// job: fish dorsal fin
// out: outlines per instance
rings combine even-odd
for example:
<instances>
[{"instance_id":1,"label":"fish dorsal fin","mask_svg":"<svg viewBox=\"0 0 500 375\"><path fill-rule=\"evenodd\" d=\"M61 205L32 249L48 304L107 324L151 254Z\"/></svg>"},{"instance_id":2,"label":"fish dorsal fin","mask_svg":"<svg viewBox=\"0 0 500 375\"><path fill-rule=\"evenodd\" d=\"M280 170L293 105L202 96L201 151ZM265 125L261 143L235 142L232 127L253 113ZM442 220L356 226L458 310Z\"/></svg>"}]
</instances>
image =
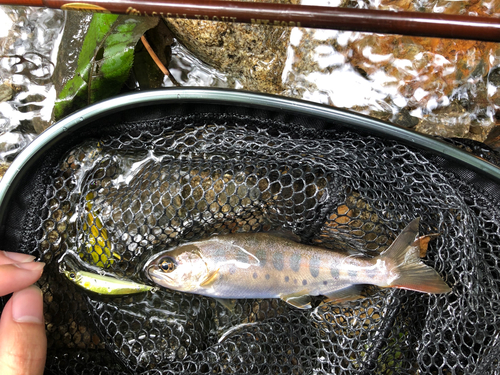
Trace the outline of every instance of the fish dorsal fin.
<instances>
[{"instance_id":1,"label":"fish dorsal fin","mask_svg":"<svg viewBox=\"0 0 500 375\"><path fill-rule=\"evenodd\" d=\"M218 248L218 256L222 258L222 262L227 263L231 263L235 264L238 268L247 268L250 266L255 266L260 264L260 261L257 256L256 256L249 251L245 249L245 245L238 241L233 239L229 236L214 236L210 239ZM226 260L226 256L228 257Z\"/></svg>"},{"instance_id":2,"label":"fish dorsal fin","mask_svg":"<svg viewBox=\"0 0 500 375\"><path fill-rule=\"evenodd\" d=\"M311 298L307 291L303 291L301 292L285 295L281 295L280 298L287 303L297 308L303 309L307 309L311 308Z\"/></svg>"},{"instance_id":3,"label":"fish dorsal fin","mask_svg":"<svg viewBox=\"0 0 500 375\"><path fill-rule=\"evenodd\" d=\"M299 243L301 242L301 237L292 232L284 230L275 230L277 231L264 232L266 233L273 236L278 237Z\"/></svg>"},{"instance_id":4,"label":"fish dorsal fin","mask_svg":"<svg viewBox=\"0 0 500 375\"><path fill-rule=\"evenodd\" d=\"M350 301L358 299L362 297L361 293L364 287L362 284L355 284L357 285L352 285L342 289L333 291L329 293L323 293L328 298L321 303L323 304L328 303L341 304Z\"/></svg>"}]
</instances>

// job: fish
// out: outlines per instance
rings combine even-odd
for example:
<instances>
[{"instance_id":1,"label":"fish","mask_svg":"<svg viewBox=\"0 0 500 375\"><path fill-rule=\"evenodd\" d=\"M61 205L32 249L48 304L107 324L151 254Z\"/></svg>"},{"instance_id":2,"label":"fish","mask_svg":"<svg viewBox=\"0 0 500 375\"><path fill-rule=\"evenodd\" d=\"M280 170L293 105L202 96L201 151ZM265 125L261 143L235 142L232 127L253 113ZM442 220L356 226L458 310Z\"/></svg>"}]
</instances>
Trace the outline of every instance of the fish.
<instances>
[{"instance_id":1,"label":"fish","mask_svg":"<svg viewBox=\"0 0 500 375\"><path fill-rule=\"evenodd\" d=\"M145 292L152 290L154 287L149 285L137 283L130 281L122 280L85 271L64 270L63 272L69 280L88 291L90 291L98 294L109 295L120 295L133 294Z\"/></svg>"},{"instance_id":2,"label":"fish","mask_svg":"<svg viewBox=\"0 0 500 375\"><path fill-rule=\"evenodd\" d=\"M231 309L231 300L254 298L278 298L295 307L303 309L311 308L311 296L326 296L328 302L342 302L359 298L361 289L369 284L384 288L398 288L433 294L449 293L451 289L433 268L423 263L420 257L426 254L427 242L426 236L418 237L419 217L409 223L388 248L379 255L372 258L340 252L298 242L293 238L280 234L264 232L252 233L236 233L212 237L183 244L154 256L145 266L145 271L151 281L160 286L181 292L192 293L215 298L225 306Z\"/></svg>"}]
</instances>

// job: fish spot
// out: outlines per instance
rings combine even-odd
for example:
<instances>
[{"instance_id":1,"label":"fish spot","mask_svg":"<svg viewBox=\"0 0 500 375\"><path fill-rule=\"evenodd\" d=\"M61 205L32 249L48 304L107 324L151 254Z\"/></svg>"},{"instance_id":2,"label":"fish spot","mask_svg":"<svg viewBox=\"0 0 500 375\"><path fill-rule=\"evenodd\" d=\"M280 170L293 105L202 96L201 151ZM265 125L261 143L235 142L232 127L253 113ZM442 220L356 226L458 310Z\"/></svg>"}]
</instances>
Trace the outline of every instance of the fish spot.
<instances>
[{"instance_id":1,"label":"fish spot","mask_svg":"<svg viewBox=\"0 0 500 375\"><path fill-rule=\"evenodd\" d=\"M301 257L300 253L296 252L292 254L290 258L290 267L293 271L298 272L300 268L300 263Z\"/></svg>"},{"instance_id":2,"label":"fish spot","mask_svg":"<svg viewBox=\"0 0 500 375\"><path fill-rule=\"evenodd\" d=\"M307 285L307 280L304 279L302 282L302 285L305 285L303 286Z\"/></svg>"},{"instance_id":3,"label":"fish spot","mask_svg":"<svg viewBox=\"0 0 500 375\"><path fill-rule=\"evenodd\" d=\"M267 253L265 250L261 249L260 249L256 251L255 255L259 261L260 266L263 267L266 265L267 259Z\"/></svg>"},{"instance_id":4,"label":"fish spot","mask_svg":"<svg viewBox=\"0 0 500 375\"><path fill-rule=\"evenodd\" d=\"M253 274L253 278L255 279L259 276L258 275L255 271Z\"/></svg>"},{"instance_id":5,"label":"fish spot","mask_svg":"<svg viewBox=\"0 0 500 375\"><path fill-rule=\"evenodd\" d=\"M235 274L235 273L237 269L237 268L234 264L232 265L231 265L229 269L229 273L232 275Z\"/></svg>"},{"instance_id":6,"label":"fish spot","mask_svg":"<svg viewBox=\"0 0 500 375\"><path fill-rule=\"evenodd\" d=\"M356 270L349 270L348 273L349 277L356 277L358 273Z\"/></svg>"},{"instance_id":7,"label":"fish spot","mask_svg":"<svg viewBox=\"0 0 500 375\"><path fill-rule=\"evenodd\" d=\"M329 282L325 281L322 283L326 286L328 283Z\"/></svg>"},{"instance_id":8,"label":"fish spot","mask_svg":"<svg viewBox=\"0 0 500 375\"><path fill-rule=\"evenodd\" d=\"M339 271L335 266L331 266L330 273L331 271L331 275L334 279L338 279L339 277Z\"/></svg>"},{"instance_id":9,"label":"fish spot","mask_svg":"<svg viewBox=\"0 0 500 375\"><path fill-rule=\"evenodd\" d=\"M365 270L366 276L373 279L374 278L375 278L378 272L378 270L374 267L370 267Z\"/></svg>"},{"instance_id":10,"label":"fish spot","mask_svg":"<svg viewBox=\"0 0 500 375\"><path fill-rule=\"evenodd\" d=\"M289 282L289 276L285 276L284 280L286 281L284 282Z\"/></svg>"},{"instance_id":11,"label":"fish spot","mask_svg":"<svg viewBox=\"0 0 500 375\"><path fill-rule=\"evenodd\" d=\"M311 274L315 279L319 274L320 264L320 260L319 256L315 255L314 255L310 258L309 265L309 269Z\"/></svg>"},{"instance_id":12,"label":"fish spot","mask_svg":"<svg viewBox=\"0 0 500 375\"><path fill-rule=\"evenodd\" d=\"M266 280L269 280L270 279L270 275L268 274L265 275Z\"/></svg>"},{"instance_id":13,"label":"fish spot","mask_svg":"<svg viewBox=\"0 0 500 375\"><path fill-rule=\"evenodd\" d=\"M284 260L283 253L279 252L275 252L272 256L272 260L274 268L279 271L283 270L284 266Z\"/></svg>"}]
</instances>

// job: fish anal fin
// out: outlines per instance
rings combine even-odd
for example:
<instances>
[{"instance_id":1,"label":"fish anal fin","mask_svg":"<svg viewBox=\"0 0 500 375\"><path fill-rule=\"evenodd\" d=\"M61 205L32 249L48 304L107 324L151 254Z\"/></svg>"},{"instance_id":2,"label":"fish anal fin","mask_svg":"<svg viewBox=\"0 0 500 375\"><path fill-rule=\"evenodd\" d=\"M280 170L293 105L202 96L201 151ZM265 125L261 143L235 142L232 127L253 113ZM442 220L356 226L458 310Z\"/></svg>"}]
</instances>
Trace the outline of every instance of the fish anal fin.
<instances>
[{"instance_id":1,"label":"fish anal fin","mask_svg":"<svg viewBox=\"0 0 500 375\"><path fill-rule=\"evenodd\" d=\"M204 281L199 285L202 287L207 287L211 285L214 281L216 281L219 275L219 269L208 274Z\"/></svg>"},{"instance_id":2,"label":"fish anal fin","mask_svg":"<svg viewBox=\"0 0 500 375\"><path fill-rule=\"evenodd\" d=\"M327 303L331 303L340 304L362 298L362 291L364 287L362 284L355 284L357 285L352 285L342 289L333 291L329 293L324 293L324 296L327 297L321 304Z\"/></svg>"},{"instance_id":3,"label":"fish anal fin","mask_svg":"<svg viewBox=\"0 0 500 375\"><path fill-rule=\"evenodd\" d=\"M235 311L236 301L231 299L215 298L215 300L231 312L234 313Z\"/></svg>"},{"instance_id":4,"label":"fish anal fin","mask_svg":"<svg viewBox=\"0 0 500 375\"><path fill-rule=\"evenodd\" d=\"M297 292L299 293L295 293L286 295L281 295L280 298L287 303L297 308L302 309L308 309L312 307L311 304L311 299L310 295L305 292Z\"/></svg>"}]
</instances>

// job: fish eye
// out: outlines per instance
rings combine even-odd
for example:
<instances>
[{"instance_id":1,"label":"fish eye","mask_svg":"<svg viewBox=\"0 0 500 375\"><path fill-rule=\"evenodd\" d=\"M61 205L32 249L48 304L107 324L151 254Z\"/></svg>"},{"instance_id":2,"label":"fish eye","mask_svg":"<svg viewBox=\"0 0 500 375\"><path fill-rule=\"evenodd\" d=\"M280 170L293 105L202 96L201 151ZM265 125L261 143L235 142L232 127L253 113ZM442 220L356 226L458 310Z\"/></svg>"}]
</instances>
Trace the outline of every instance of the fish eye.
<instances>
[{"instance_id":1,"label":"fish eye","mask_svg":"<svg viewBox=\"0 0 500 375\"><path fill-rule=\"evenodd\" d=\"M173 258L167 257L163 259L159 264L160 269L164 272L169 273L175 270L176 266L176 263Z\"/></svg>"}]
</instances>

